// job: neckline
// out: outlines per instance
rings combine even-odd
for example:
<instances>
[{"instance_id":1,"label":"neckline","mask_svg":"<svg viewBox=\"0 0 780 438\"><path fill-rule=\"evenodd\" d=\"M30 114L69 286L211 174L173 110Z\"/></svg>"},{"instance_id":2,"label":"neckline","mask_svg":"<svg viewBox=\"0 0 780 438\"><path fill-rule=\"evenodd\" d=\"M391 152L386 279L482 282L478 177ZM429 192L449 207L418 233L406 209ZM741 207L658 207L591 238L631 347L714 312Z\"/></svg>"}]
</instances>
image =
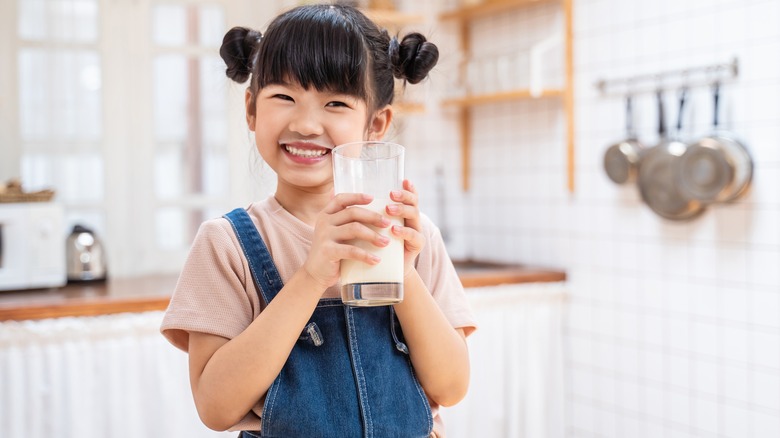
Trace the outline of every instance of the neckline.
<instances>
[{"instance_id":1,"label":"neckline","mask_svg":"<svg viewBox=\"0 0 780 438\"><path fill-rule=\"evenodd\" d=\"M282 206L274 196L269 196L266 202L268 203L272 214L281 226L310 243L314 228L298 218Z\"/></svg>"}]
</instances>

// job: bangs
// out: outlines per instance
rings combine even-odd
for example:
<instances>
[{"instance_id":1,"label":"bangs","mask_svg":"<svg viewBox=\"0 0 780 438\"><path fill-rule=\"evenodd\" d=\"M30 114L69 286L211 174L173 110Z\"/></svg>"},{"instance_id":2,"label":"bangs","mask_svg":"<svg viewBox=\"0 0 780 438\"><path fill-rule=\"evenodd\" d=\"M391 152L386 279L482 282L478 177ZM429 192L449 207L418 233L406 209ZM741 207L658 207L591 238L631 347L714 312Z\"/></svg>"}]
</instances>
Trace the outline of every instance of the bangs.
<instances>
[{"instance_id":1,"label":"bangs","mask_svg":"<svg viewBox=\"0 0 780 438\"><path fill-rule=\"evenodd\" d=\"M288 84L296 82L306 89L313 87L319 91L327 91L356 96L367 101L368 91L367 84L368 58L362 37L356 28L347 21L339 8L327 5L319 8L296 8L282 15L272 23L261 41L257 61L257 81L261 88L271 84Z\"/></svg>"}]
</instances>

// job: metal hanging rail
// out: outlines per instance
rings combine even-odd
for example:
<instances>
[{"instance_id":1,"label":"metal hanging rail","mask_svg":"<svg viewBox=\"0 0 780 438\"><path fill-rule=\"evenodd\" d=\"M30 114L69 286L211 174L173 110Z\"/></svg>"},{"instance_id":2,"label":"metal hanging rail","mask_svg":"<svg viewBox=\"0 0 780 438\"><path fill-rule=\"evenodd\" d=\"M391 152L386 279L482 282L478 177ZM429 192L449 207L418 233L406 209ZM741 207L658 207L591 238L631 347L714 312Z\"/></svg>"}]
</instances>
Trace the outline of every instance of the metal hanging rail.
<instances>
[{"instance_id":1,"label":"metal hanging rail","mask_svg":"<svg viewBox=\"0 0 780 438\"><path fill-rule=\"evenodd\" d=\"M708 85L718 81L736 78L739 72L738 58L734 58L731 62L669 71L652 74L645 74L621 78L601 79L594 84L602 94L635 94L643 91L650 92L658 90L683 86ZM615 88L622 88L622 92L618 92Z\"/></svg>"}]
</instances>

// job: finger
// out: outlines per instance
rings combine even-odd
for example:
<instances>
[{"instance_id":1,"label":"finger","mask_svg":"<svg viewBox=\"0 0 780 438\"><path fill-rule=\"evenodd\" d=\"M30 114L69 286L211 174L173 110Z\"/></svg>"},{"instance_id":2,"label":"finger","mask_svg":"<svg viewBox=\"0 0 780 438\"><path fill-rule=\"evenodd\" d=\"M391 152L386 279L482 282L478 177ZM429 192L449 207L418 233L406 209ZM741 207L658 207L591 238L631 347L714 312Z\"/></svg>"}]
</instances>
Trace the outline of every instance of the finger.
<instances>
[{"instance_id":1,"label":"finger","mask_svg":"<svg viewBox=\"0 0 780 438\"><path fill-rule=\"evenodd\" d=\"M404 184L405 190L395 190L391 191L390 196L392 201L398 202L409 205L418 205L418 196L416 191L410 182L407 186L407 182L405 179ZM412 188L414 190L410 190L406 187Z\"/></svg>"},{"instance_id":2,"label":"finger","mask_svg":"<svg viewBox=\"0 0 780 438\"><path fill-rule=\"evenodd\" d=\"M370 203L373 198L371 195L359 193L342 193L335 195L322 211L328 214L333 214L342 210L346 209L346 207L354 205L366 205Z\"/></svg>"},{"instance_id":3,"label":"finger","mask_svg":"<svg viewBox=\"0 0 780 438\"><path fill-rule=\"evenodd\" d=\"M360 261L371 265L375 265L381 261L380 257L354 245L342 244L333 249L336 255L341 261L346 259Z\"/></svg>"},{"instance_id":4,"label":"finger","mask_svg":"<svg viewBox=\"0 0 780 438\"><path fill-rule=\"evenodd\" d=\"M345 224L351 222L358 222L374 226L380 228L387 228L390 224L389 218L379 212L373 211L366 208L346 208L332 215L331 223L336 226Z\"/></svg>"},{"instance_id":5,"label":"finger","mask_svg":"<svg viewBox=\"0 0 780 438\"><path fill-rule=\"evenodd\" d=\"M417 206L401 204L390 204L386 206L386 213L393 217L403 218L405 221L405 226L420 230L419 210Z\"/></svg>"},{"instance_id":6,"label":"finger","mask_svg":"<svg viewBox=\"0 0 780 438\"><path fill-rule=\"evenodd\" d=\"M424 239L421 233L413 228L394 225L391 229L391 233L396 236L402 239L406 242L407 249L411 251L417 251L421 250L424 244Z\"/></svg>"},{"instance_id":7,"label":"finger","mask_svg":"<svg viewBox=\"0 0 780 438\"><path fill-rule=\"evenodd\" d=\"M335 228L332 235L333 240L340 242L347 242L353 240L361 240L369 242L378 247L383 247L388 245L390 241L389 237L385 236L358 222L351 222Z\"/></svg>"},{"instance_id":8,"label":"finger","mask_svg":"<svg viewBox=\"0 0 780 438\"><path fill-rule=\"evenodd\" d=\"M403 190L398 190L391 192L391 199L404 204L418 207L419 196L416 187L408 180L404 180L402 184ZM417 207L416 212L403 216L406 220L405 225L419 230L420 228L419 209Z\"/></svg>"}]
</instances>

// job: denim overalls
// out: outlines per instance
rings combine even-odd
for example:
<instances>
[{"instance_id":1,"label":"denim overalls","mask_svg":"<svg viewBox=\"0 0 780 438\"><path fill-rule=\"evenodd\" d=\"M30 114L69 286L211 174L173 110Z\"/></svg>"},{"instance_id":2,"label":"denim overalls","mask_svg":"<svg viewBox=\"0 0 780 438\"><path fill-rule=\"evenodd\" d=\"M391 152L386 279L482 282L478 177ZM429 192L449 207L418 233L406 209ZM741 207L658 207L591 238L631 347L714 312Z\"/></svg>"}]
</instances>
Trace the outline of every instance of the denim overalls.
<instances>
[{"instance_id":1,"label":"denim overalls","mask_svg":"<svg viewBox=\"0 0 780 438\"><path fill-rule=\"evenodd\" d=\"M268 390L263 408L261 433L243 431L240 437L311 438L338 438L429 437L432 431L433 422L429 403L416 377L392 306L359 308L343 305L339 297L320 301L281 371ZM233 227L248 262L261 299L265 304L269 303L284 285L262 238L245 210L239 207L225 216Z\"/></svg>"}]
</instances>

